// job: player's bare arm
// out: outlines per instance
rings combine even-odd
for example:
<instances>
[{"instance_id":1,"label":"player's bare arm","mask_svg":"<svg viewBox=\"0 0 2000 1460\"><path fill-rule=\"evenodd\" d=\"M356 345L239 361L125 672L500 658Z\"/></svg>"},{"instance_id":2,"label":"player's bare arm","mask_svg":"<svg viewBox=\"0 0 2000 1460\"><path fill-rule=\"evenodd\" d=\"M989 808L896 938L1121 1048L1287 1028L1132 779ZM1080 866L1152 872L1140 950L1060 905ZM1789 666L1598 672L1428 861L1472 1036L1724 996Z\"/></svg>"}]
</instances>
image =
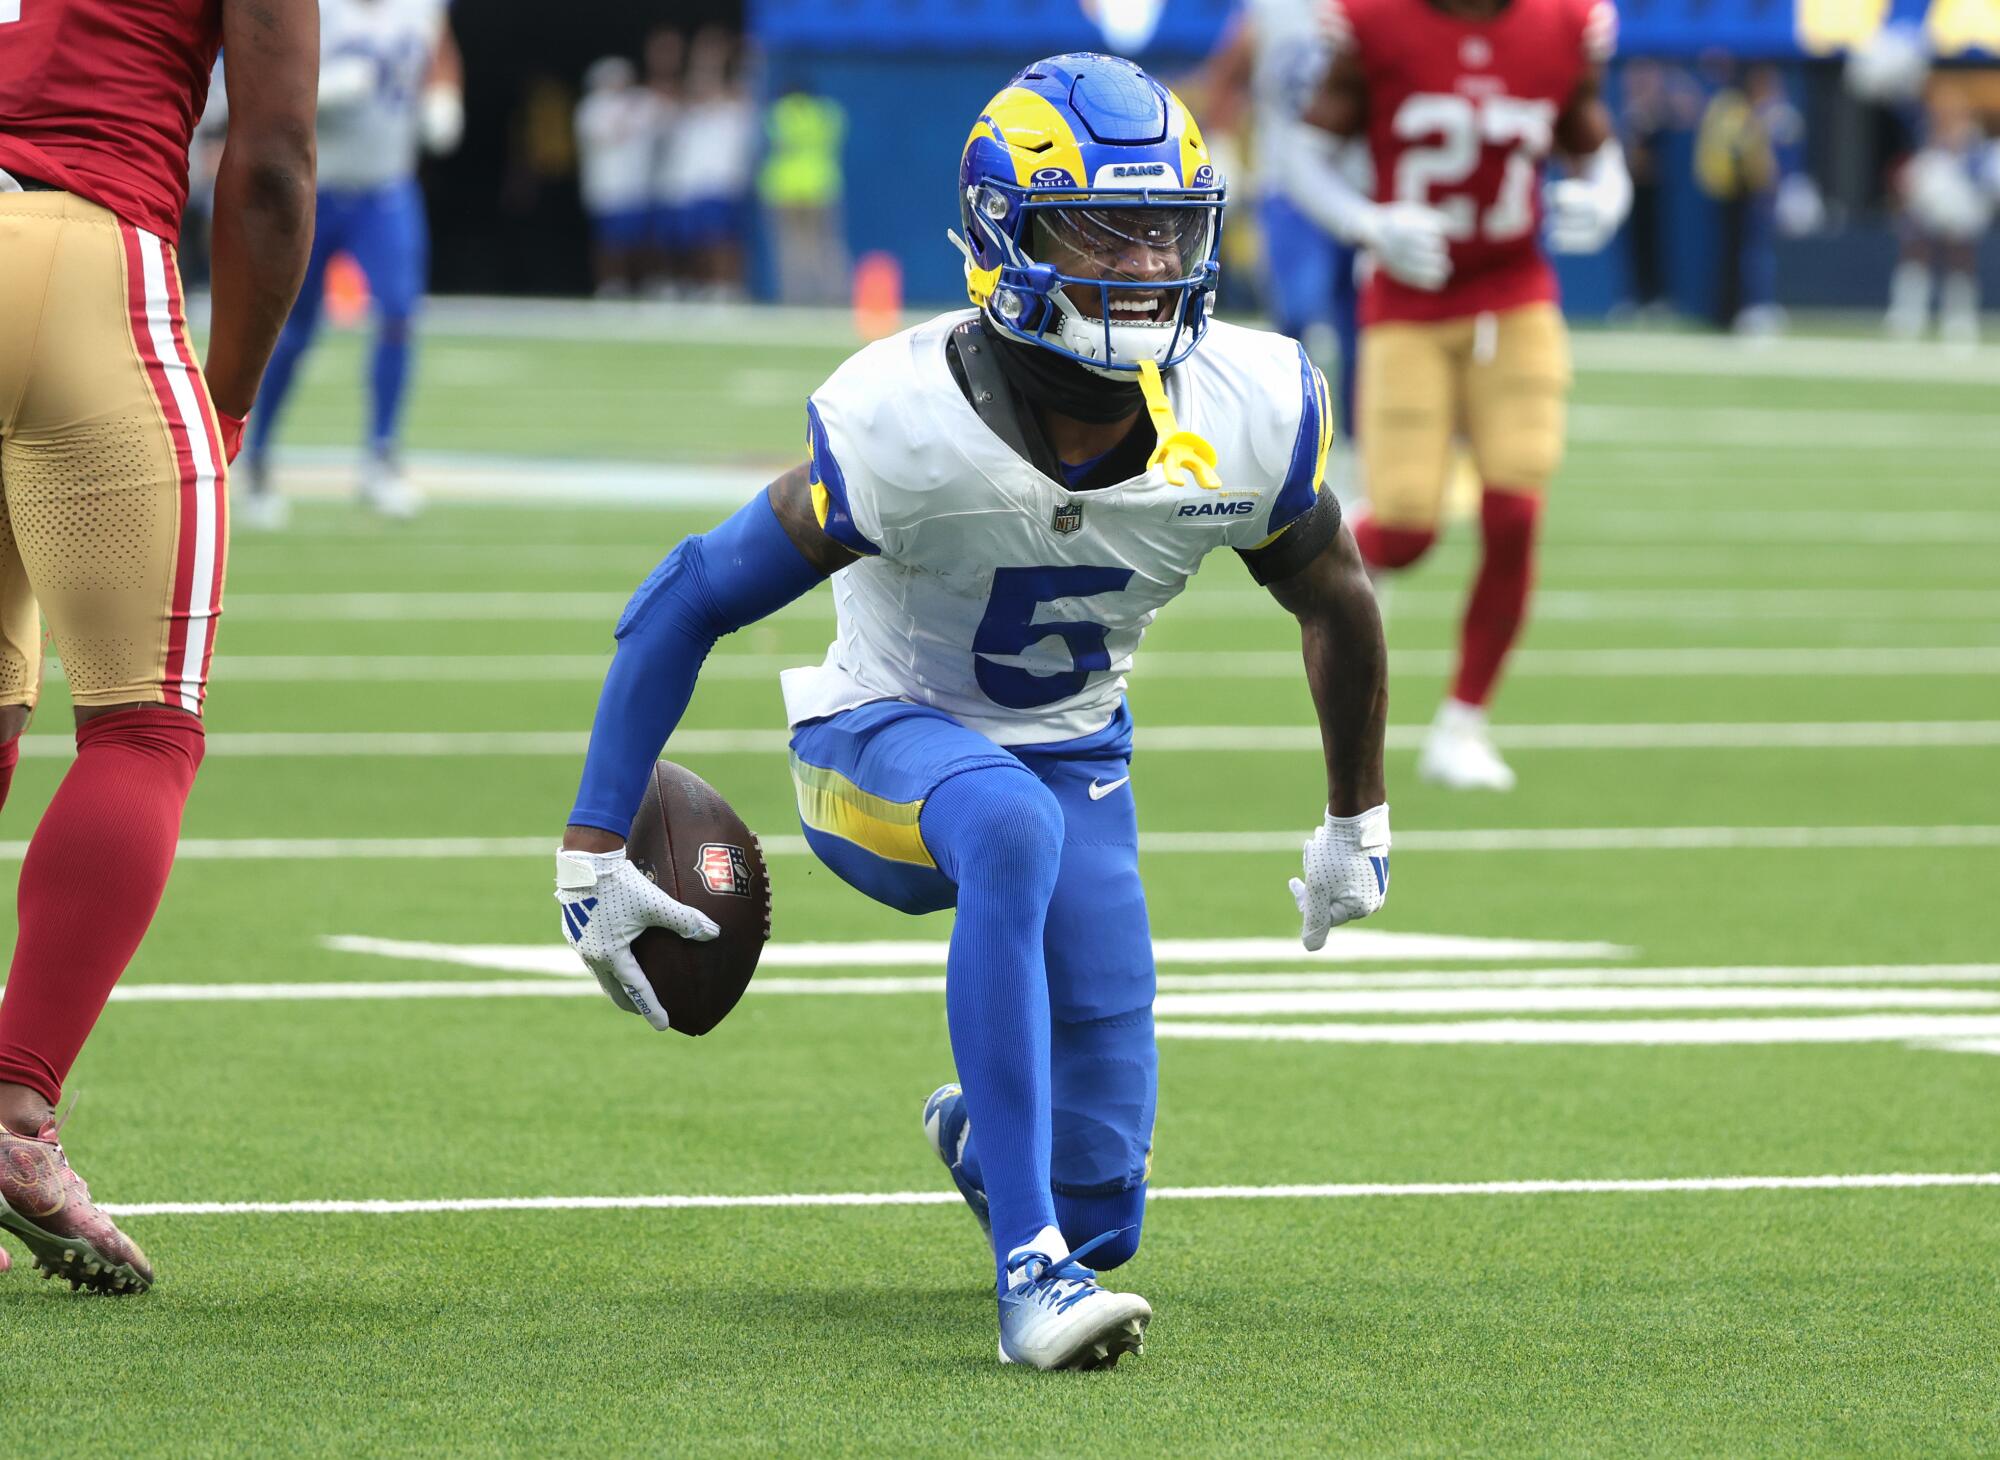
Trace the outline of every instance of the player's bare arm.
<instances>
[{"instance_id":1,"label":"player's bare arm","mask_svg":"<svg viewBox=\"0 0 2000 1460\"><path fill-rule=\"evenodd\" d=\"M1570 174L1550 183L1547 193L1549 246L1562 253L1594 253L1607 246L1631 209L1632 185L1613 122L1602 96L1602 62L1588 64L1555 122L1553 142ZM1598 24L1598 16L1610 14L1602 8L1593 14L1592 30L1586 34L1586 45L1601 53L1609 53L1611 20Z\"/></svg>"},{"instance_id":2,"label":"player's bare arm","mask_svg":"<svg viewBox=\"0 0 2000 1460\"><path fill-rule=\"evenodd\" d=\"M1367 124L1367 85L1365 72L1358 54L1350 48L1336 50L1316 95L1301 114L1301 120L1339 137L1350 138L1362 136Z\"/></svg>"},{"instance_id":3,"label":"player's bare arm","mask_svg":"<svg viewBox=\"0 0 2000 1460\"><path fill-rule=\"evenodd\" d=\"M1584 159L1595 153L1616 134L1608 107L1603 98L1603 68L1601 64L1593 64L1585 70L1555 123L1554 139L1557 150L1572 160Z\"/></svg>"},{"instance_id":4,"label":"player's bare arm","mask_svg":"<svg viewBox=\"0 0 2000 1460\"><path fill-rule=\"evenodd\" d=\"M1319 720L1326 762L1329 812L1336 817L1354 817L1386 801L1383 756L1387 706L1386 673L1387 653L1377 599L1350 529L1343 523L1327 546L1296 573L1267 584L1270 593L1299 621L1306 677Z\"/></svg>"},{"instance_id":5,"label":"player's bare arm","mask_svg":"<svg viewBox=\"0 0 2000 1460\"><path fill-rule=\"evenodd\" d=\"M315 114L319 60L318 7L314 0L224 0L223 28L230 121L216 182L213 248L213 313L205 373L217 411L239 422L249 413L260 379L304 277L313 231L315 167Z\"/></svg>"}]
</instances>

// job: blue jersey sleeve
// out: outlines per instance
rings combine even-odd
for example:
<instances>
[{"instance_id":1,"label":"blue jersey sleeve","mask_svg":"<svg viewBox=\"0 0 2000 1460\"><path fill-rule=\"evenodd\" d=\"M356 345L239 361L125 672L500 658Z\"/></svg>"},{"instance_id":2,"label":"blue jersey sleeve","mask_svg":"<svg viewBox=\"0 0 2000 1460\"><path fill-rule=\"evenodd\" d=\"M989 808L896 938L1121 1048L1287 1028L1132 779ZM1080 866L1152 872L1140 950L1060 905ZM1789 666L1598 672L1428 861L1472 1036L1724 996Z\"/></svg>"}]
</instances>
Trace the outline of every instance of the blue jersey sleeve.
<instances>
[{"instance_id":1,"label":"blue jersey sleeve","mask_svg":"<svg viewBox=\"0 0 2000 1460\"><path fill-rule=\"evenodd\" d=\"M626 836L644 793L647 779L688 704L702 663L719 637L766 616L806 593L825 576L792 543L767 496L763 492L711 532L684 539L635 591L616 627L617 646L599 698L579 793L568 822Z\"/></svg>"}]
</instances>

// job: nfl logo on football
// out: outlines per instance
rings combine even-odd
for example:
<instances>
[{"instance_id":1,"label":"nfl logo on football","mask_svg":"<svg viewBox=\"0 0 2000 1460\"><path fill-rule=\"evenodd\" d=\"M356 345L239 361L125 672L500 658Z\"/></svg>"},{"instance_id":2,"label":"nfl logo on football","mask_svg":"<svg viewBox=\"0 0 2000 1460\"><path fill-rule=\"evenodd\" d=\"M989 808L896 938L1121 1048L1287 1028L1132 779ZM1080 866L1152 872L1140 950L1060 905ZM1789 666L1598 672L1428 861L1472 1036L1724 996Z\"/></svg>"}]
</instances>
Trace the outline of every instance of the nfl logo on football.
<instances>
[{"instance_id":1,"label":"nfl logo on football","mask_svg":"<svg viewBox=\"0 0 2000 1460\"><path fill-rule=\"evenodd\" d=\"M1051 523L1052 529L1059 535L1071 535L1080 530L1083 524L1083 510L1081 504L1070 503L1056 506Z\"/></svg>"},{"instance_id":2,"label":"nfl logo on football","mask_svg":"<svg viewBox=\"0 0 2000 1460\"><path fill-rule=\"evenodd\" d=\"M699 848L695 870L711 893L718 895L748 896L752 887L747 857L742 848L731 844L706 843Z\"/></svg>"}]
</instances>

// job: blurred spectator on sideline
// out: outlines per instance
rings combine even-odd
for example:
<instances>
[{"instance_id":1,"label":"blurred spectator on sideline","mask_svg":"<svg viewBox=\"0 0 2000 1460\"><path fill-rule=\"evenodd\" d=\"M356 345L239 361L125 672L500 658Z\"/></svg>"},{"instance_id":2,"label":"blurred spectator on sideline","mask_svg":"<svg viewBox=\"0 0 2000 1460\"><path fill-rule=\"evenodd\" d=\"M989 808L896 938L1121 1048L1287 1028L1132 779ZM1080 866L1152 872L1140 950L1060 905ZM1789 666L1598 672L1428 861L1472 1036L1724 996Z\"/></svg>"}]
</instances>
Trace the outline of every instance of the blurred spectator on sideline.
<instances>
[{"instance_id":1,"label":"blurred spectator on sideline","mask_svg":"<svg viewBox=\"0 0 2000 1460\"><path fill-rule=\"evenodd\" d=\"M1757 245L1755 215L1775 193L1778 171L1770 137L1749 96L1737 78L1734 62L1719 54L1704 59L1704 70L1717 85L1702 117L1696 141L1695 172L1697 185L1719 205L1721 234L1718 286L1713 299L1713 319L1724 330L1739 326L1752 302L1752 275L1761 267L1754 256Z\"/></svg>"},{"instance_id":2,"label":"blurred spectator on sideline","mask_svg":"<svg viewBox=\"0 0 2000 1460\"><path fill-rule=\"evenodd\" d=\"M784 304L828 305L846 302L849 270L842 215L844 184L841 157L846 128L845 113L837 102L794 88L776 99L766 117L767 154L757 182L775 257L778 300Z\"/></svg>"},{"instance_id":3,"label":"blurred spectator on sideline","mask_svg":"<svg viewBox=\"0 0 2000 1460\"><path fill-rule=\"evenodd\" d=\"M1739 273L1743 297L1731 323L1738 333L1757 337L1781 332L1787 319L1777 300L1777 240L1781 234L1790 236L1814 230L1823 214L1817 189L1805 169L1805 123L1802 115L1791 101L1781 71L1772 64L1753 66L1746 75L1746 92L1755 131L1762 139L1771 161L1771 174L1765 185L1757 187L1747 198Z\"/></svg>"},{"instance_id":4,"label":"blurred spectator on sideline","mask_svg":"<svg viewBox=\"0 0 2000 1460\"><path fill-rule=\"evenodd\" d=\"M681 279L691 293L704 297L728 298L742 295L744 279L744 243L757 144L757 116L733 56L734 44L725 31L711 27L698 32L690 46L679 114L667 134L660 164L660 191L678 215L676 247Z\"/></svg>"},{"instance_id":5,"label":"blurred spectator on sideline","mask_svg":"<svg viewBox=\"0 0 2000 1460\"><path fill-rule=\"evenodd\" d=\"M638 291L645 278L651 222L650 194L653 157L658 138L659 106L651 90L638 84L637 68L624 57L605 57L591 66L585 75L585 94L576 110L575 125L582 202L592 227L594 276L599 297L621 297Z\"/></svg>"},{"instance_id":6,"label":"blurred spectator on sideline","mask_svg":"<svg viewBox=\"0 0 2000 1460\"><path fill-rule=\"evenodd\" d=\"M1993 150L1963 92L1948 83L1933 81L1928 98L1924 143L1898 177L1902 253L1892 277L1886 327L1896 338L1918 338L1928 325L1932 290L1939 271L1939 334L1946 341L1966 348L1978 343L1980 298L1976 253L1995 212L1992 188L1996 167Z\"/></svg>"},{"instance_id":7,"label":"blurred spectator on sideline","mask_svg":"<svg viewBox=\"0 0 2000 1460\"><path fill-rule=\"evenodd\" d=\"M1665 268L1666 226L1663 204L1663 139L1672 122L1665 70L1658 61L1634 58L1622 67L1619 130L1633 185L1633 201L1626 233L1632 303L1643 315L1659 312L1667 308L1668 282Z\"/></svg>"},{"instance_id":8,"label":"blurred spectator on sideline","mask_svg":"<svg viewBox=\"0 0 2000 1460\"><path fill-rule=\"evenodd\" d=\"M681 242L682 202L676 191L678 180L676 150L684 105L685 42L678 31L662 27L649 34L644 47L645 82L655 104L655 134L650 185L652 263L650 287L669 294L678 293L688 271Z\"/></svg>"}]
</instances>

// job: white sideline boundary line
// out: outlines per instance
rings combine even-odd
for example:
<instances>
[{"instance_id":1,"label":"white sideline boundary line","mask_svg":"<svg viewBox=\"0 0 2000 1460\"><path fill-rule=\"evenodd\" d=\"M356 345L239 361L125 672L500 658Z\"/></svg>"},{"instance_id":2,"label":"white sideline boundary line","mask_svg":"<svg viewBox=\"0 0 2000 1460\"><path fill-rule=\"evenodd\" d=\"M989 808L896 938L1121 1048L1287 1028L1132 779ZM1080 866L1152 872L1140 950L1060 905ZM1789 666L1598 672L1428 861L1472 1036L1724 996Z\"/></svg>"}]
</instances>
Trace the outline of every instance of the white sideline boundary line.
<instances>
[{"instance_id":1,"label":"white sideline boundary line","mask_svg":"<svg viewBox=\"0 0 2000 1460\"><path fill-rule=\"evenodd\" d=\"M1897 1173L1685 1178L1507 1180L1483 1182L1347 1183L1157 1187L1148 1190L1148 1200L1323 1200L1444 1197L1890 1190L2000 1187L2000 1172ZM102 1210L119 1217L285 1215L430 1215L534 1211L722 1210L753 1208L872 1208L957 1205L962 1199L955 1191L919 1191L707 1195L566 1196L253 1202L166 1202L103 1204Z\"/></svg>"},{"instance_id":2,"label":"white sideline boundary line","mask_svg":"<svg viewBox=\"0 0 2000 1460\"><path fill-rule=\"evenodd\" d=\"M1405 853L1464 853L1699 850L1958 849L2000 847L2000 825L1923 826L1536 828L1397 831L1396 849ZM180 842L177 861L439 860L549 856L555 847L553 834L504 837L375 838L188 838ZM1141 832L1139 849L1147 855L1296 852L1304 841L1304 832L1283 830L1248 832ZM759 837L767 858L810 855L803 836L780 834ZM0 862L22 860L27 841L0 841Z\"/></svg>"},{"instance_id":3,"label":"white sideline boundary line","mask_svg":"<svg viewBox=\"0 0 2000 1460\"><path fill-rule=\"evenodd\" d=\"M2000 719L1866 722L1701 722L1502 725L1492 735L1500 746L1523 751L1617 751L1709 749L1879 749L1988 747L2000 744ZM218 732L206 736L206 755L236 758L362 758L581 757L588 744L588 731L497 731L491 732ZM1138 727L1135 744L1141 753L1321 751L1317 726L1295 725L1159 725ZM771 754L788 750L787 729L678 730L667 748L682 755ZM43 732L20 737L23 758L70 758L75 753L72 736ZM1385 744L1393 750L1416 750L1428 733L1428 725L1389 726Z\"/></svg>"}]
</instances>

